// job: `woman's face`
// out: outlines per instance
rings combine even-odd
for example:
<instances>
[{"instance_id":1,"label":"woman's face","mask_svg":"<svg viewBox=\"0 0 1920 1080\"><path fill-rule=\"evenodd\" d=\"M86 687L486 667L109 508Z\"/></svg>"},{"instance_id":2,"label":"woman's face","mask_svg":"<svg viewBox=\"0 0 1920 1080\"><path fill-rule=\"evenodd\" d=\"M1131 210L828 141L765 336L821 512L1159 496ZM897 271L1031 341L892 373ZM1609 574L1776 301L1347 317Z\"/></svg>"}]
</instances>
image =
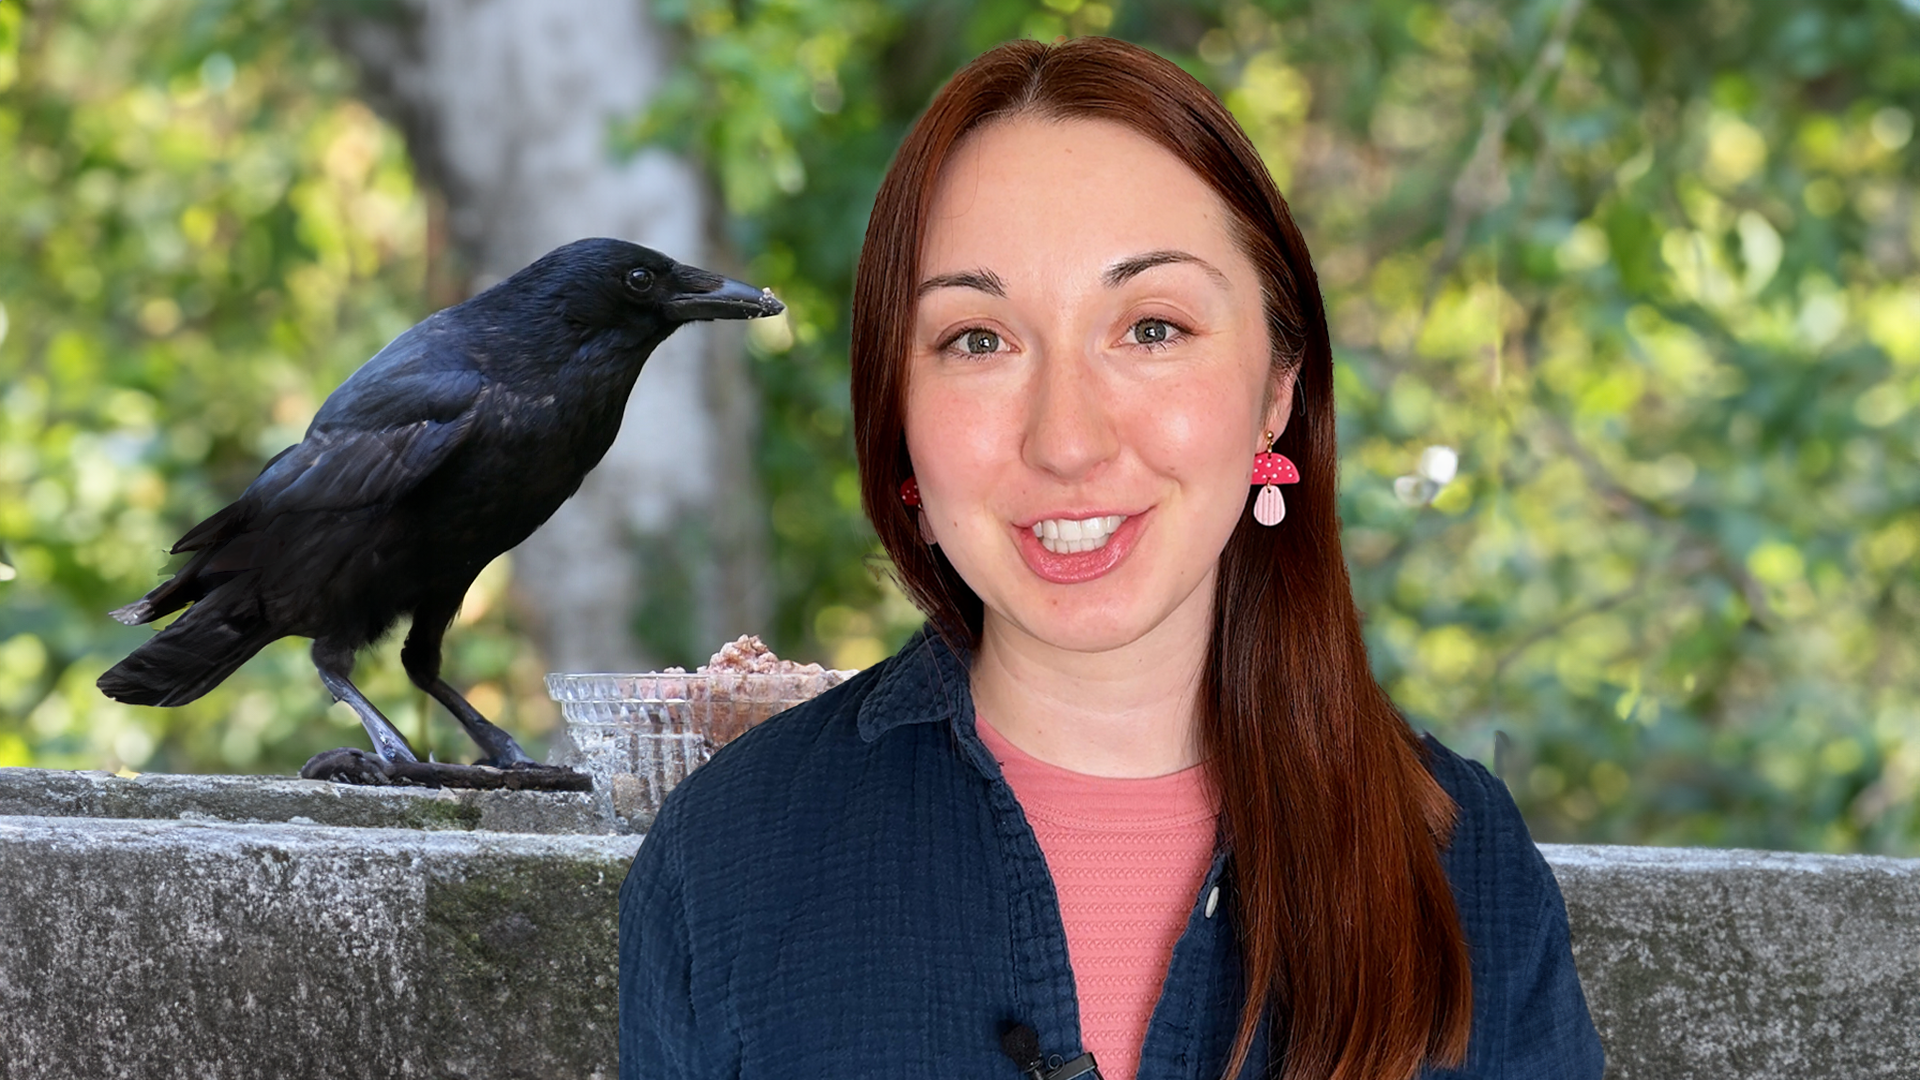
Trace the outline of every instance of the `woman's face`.
<instances>
[{"instance_id":1,"label":"woman's face","mask_svg":"<svg viewBox=\"0 0 1920 1080\"><path fill-rule=\"evenodd\" d=\"M1272 381L1259 278L1231 235L1229 211L1211 189L1176 157L1131 129L1103 121L1014 119L976 130L946 162L923 245L904 426L926 520L934 539L986 607L990 632L1011 629L1063 650L1105 651L1137 642L1180 612L1205 627L1217 561L1244 508L1253 456L1283 424L1291 387Z\"/></svg>"}]
</instances>

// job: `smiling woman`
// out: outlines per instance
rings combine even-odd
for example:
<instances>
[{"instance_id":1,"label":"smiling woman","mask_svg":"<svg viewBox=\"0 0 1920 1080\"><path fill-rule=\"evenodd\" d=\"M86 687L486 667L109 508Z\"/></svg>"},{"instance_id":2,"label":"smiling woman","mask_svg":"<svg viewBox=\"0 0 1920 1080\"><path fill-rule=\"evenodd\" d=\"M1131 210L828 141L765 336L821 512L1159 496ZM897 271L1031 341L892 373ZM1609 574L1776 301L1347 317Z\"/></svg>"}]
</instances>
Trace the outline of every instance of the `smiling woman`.
<instances>
[{"instance_id":1,"label":"smiling woman","mask_svg":"<svg viewBox=\"0 0 1920 1080\"><path fill-rule=\"evenodd\" d=\"M1182 737L1182 726L1147 719L1188 712L1210 616L1215 565L1244 508L1249 461L1285 424L1292 370L1272 364L1255 269L1227 229L1227 209L1195 173L1149 139L1120 124L1035 117L989 125L961 144L942 172L921 252L926 277L918 288L905 400L905 435L931 533L959 576L982 599L985 626L974 693L1018 744L1047 736L1008 729L1037 710L995 698L1029 681L999 682L1009 644L1058 651L1048 669L1092 656L1104 670L1085 672L1127 707L1086 717L1087 723L1128 729L1088 741L1081 725L1049 724L1048 736L1072 727L1075 748L1055 747L1053 759L1082 771L1157 775L1198 762L1199 746L1171 747L1136 761L1111 760L1148 738Z\"/></svg>"},{"instance_id":2,"label":"smiling woman","mask_svg":"<svg viewBox=\"0 0 1920 1080\"><path fill-rule=\"evenodd\" d=\"M1254 149L1217 100L1168 61L1111 39L1002 45L954 76L906 139L877 196L858 270L850 356L864 507L931 628L878 668L730 744L668 799L627 880L622 916L622 1076L1081 1076L1095 1062L1108 1078L1515 1076L1597 1077L1601 1053L1574 974L1560 894L1499 782L1409 727L1369 674L1336 522L1332 366L1323 307L1304 241ZM1254 513L1253 476L1301 485L1292 514Z\"/></svg>"}]
</instances>

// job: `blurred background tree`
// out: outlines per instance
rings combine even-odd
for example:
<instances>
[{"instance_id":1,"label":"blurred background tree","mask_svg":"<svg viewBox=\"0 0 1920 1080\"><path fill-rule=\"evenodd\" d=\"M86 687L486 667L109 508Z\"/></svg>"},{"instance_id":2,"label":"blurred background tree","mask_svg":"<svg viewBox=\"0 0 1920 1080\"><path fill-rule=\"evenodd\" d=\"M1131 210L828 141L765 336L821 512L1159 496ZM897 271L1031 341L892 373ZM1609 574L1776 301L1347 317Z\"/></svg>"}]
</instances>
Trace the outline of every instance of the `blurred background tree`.
<instances>
[{"instance_id":1,"label":"blurred background tree","mask_svg":"<svg viewBox=\"0 0 1920 1080\"><path fill-rule=\"evenodd\" d=\"M423 312L426 288L426 213L401 143L354 95L354 75L310 30L302 7L91 3L23 6L0 3L0 305L0 555L10 564L0 603L0 763L95 768L284 769L303 754L353 737L344 717L326 711L299 641L282 641L208 698L180 710L137 709L104 700L92 680L148 632L117 630L103 612L153 586L182 527L224 504L278 451L297 439L328 390ZM482 606L483 633L462 635L466 678L539 680L538 660L520 658L502 612ZM395 665L373 676L383 701L407 694Z\"/></svg>"},{"instance_id":2,"label":"blurred background tree","mask_svg":"<svg viewBox=\"0 0 1920 1080\"><path fill-rule=\"evenodd\" d=\"M844 312L868 203L898 138L943 78L972 55L1008 37L1109 33L1161 50L1221 94L1259 146L1306 229L1332 312L1343 424L1343 519L1377 672L1414 721L1502 772L1540 838L1920 853L1920 147L1920 0L1653 3L1642 0L1169 2L1073 0L653 0L652 13L678 40L676 70L649 111L616 134L617 150L666 146L699 161L723 204L730 246L791 305L789 319L754 324L748 344L762 419L757 449L776 593L767 638L785 654L860 667L886 654L918 621L880 574L858 505L848 425ZM91 679L139 638L99 613L153 585L165 545L293 438L331 385L429 306L433 266L422 194L398 137L357 101L355 80L319 34L313 5L262 1L180 11L73 2L0 7L0 446L0 764L281 771L349 733L352 718L328 710L295 642L268 652L206 701L175 711L121 708L98 698ZM475 593L450 656L456 682L485 685L510 725L551 723L504 571ZM423 715L384 651L368 681L410 733Z\"/></svg>"}]
</instances>

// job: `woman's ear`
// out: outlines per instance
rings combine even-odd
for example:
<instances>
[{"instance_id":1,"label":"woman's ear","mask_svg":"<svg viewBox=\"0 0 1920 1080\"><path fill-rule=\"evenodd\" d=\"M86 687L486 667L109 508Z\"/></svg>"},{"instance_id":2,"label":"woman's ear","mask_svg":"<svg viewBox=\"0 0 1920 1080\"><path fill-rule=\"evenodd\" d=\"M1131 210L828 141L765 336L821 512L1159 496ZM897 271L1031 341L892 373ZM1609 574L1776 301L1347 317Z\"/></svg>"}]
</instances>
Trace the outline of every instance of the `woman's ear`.
<instances>
[{"instance_id":1,"label":"woman's ear","mask_svg":"<svg viewBox=\"0 0 1920 1080\"><path fill-rule=\"evenodd\" d=\"M1276 437L1282 433L1290 419L1297 371L1296 367L1287 369L1272 380L1269 385L1269 395L1264 422L1265 430L1272 431Z\"/></svg>"}]
</instances>

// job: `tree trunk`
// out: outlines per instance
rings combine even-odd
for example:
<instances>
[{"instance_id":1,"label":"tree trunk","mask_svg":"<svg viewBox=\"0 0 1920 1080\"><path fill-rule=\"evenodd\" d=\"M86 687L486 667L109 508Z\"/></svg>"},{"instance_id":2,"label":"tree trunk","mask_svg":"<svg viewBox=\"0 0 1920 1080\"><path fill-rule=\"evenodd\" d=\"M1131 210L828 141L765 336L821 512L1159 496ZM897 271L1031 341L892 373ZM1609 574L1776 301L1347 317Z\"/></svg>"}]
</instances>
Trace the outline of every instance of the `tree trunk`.
<instances>
[{"instance_id":1,"label":"tree trunk","mask_svg":"<svg viewBox=\"0 0 1920 1080\"><path fill-rule=\"evenodd\" d=\"M720 246L713 242L708 192L698 171L678 157L654 148L622 161L608 147L608 131L641 111L666 72L668 41L637 0L399 0L376 16L351 16L334 23L335 37L360 64L371 100L404 129L419 174L444 197L446 240L466 274L463 295L492 284L562 243L595 234L628 239L712 268ZM737 323L687 325L656 351L637 383L618 440L575 497L514 553L514 585L555 670L636 670L702 655L725 637L761 629L767 616L766 561L749 454L755 412Z\"/></svg>"}]
</instances>

